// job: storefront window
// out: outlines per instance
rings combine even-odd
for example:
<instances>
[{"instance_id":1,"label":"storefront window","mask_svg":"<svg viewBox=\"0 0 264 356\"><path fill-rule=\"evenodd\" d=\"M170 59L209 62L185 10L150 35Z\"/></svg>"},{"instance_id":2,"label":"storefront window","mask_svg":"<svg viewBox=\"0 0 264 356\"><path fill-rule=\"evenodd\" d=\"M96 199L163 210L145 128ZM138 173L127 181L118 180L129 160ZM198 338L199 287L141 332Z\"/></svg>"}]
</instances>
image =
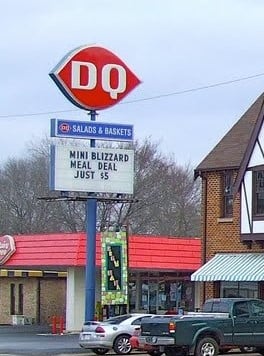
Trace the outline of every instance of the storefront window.
<instances>
[{"instance_id":1,"label":"storefront window","mask_svg":"<svg viewBox=\"0 0 264 356\"><path fill-rule=\"evenodd\" d=\"M128 287L129 299L128 297L129 303L129 310L130 312L134 312L136 309L136 283L135 281L131 281L130 283L129 281Z\"/></svg>"},{"instance_id":2,"label":"storefront window","mask_svg":"<svg viewBox=\"0 0 264 356\"><path fill-rule=\"evenodd\" d=\"M147 311L149 310L149 292L148 281L143 281L141 291L141 299L140 308Z\"/></svg>"},{"instance_id":3,"label":"storefront window","mask_svg":"<svg viewBox=\"0 0 264 356\"><path fill-rule=\"evenodd\" d=\"M234 297L257 298L258 296L258 283L256 282L221 282L220 296L223 297L227 297L231 298Z\"/></svg>"},{"instance_id":4,"label":"storefront window","mask_svg":"<svg viewBox=\"0 0 264 356\"><path fill-rule=\"evenodd\" d=\"M178 280L174 273L147 273L141 272L139 276L133 275L130 276L129 291L129 311L143 311L151 313L158 313L162 314L168 312L177 313L181 309L184 311L194 311L194 285L192 282L185 280ZM138 281L138 287L136 284L136 278Z\"/></svg>"}]
</instances>

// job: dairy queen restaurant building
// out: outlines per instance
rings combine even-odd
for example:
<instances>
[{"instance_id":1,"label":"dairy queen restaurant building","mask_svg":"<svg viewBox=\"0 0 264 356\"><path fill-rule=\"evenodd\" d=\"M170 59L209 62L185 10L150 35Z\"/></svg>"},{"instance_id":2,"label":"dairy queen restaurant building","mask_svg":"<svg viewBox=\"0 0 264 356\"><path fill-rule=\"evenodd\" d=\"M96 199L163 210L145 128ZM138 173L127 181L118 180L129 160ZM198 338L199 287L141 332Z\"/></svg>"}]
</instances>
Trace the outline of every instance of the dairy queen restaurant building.
<instances>
[{"instance_id":1,"label":"dairy queen restaurant building","mask_svg":"<svg viewBox=\"0 0 264 356\"><path fill-rule=\"evenodd\" d=\"M85 307L86 233L79 233L61 233L30 235L4 236L0 237L0 301L1 307L0 324L51 324L51 320L54 316L61 317L65 320L65 331L79 331L84 321ZM164 313L168 311L177 312L179 308L185 311L194 311L200 298L200 293L195 287L195 283L191 281L191 276L201 265L201 239L193 237L172 237L164 236L132 235L127 238L127 301L126 310L130 312L139 312ZM96 234L96 295L95 318L99 319L105 316L105 309L102 303L105 287L104 275L111 285L118 289L119 281L122 277L122 259L115 244L108 250L109 260L106 264L113 259L117 266L121 266L120 276L112 267L104 273L105 261L102 250L102 234ZM117 305L113 307L116 313L120 312ZM111 300L107 300L107 304L111 304Z\"/></svg>"},{"instance_id":2,"label":"dairy queen restaurant building","mask_svg":"<svg viewBox=\"0 0 264 356\"><path fill-rule=\"evenodd\" d=\"M179 308L185 311L193 311L199 308L204 300L213 297L256 297L264 299L264 94L261 94L215 146L195 169L195 179L200 179L202 184L202 230L201 238L132 235L127 238L127 296L127 311L162 313L169 311L177 312ZM80 330L84 321L85 297L85 273L87 245L85 233L54 233L50 234L7 236L0 237L0 301L1 307L0 324L23 323L49 324L52 316L63 316L66 330ZM96 235L96 318L102 316L102 298L105 288L102 270L105 259L101 251L101 234ZM106 276L115 286L119 286L119 280L108 267ZM113 251L118 257L118 249L113 249L108 253L109 257Z\"/></svg>"}]
</instances>

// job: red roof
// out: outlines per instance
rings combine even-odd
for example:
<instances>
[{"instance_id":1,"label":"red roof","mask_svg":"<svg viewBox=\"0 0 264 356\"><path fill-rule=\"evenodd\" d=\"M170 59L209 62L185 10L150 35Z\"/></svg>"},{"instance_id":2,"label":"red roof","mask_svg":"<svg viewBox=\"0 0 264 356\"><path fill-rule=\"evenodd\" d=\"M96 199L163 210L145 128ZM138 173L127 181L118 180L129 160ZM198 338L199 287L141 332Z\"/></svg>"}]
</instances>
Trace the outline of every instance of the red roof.
<instances>
[{"instance_id":1,"label":"red roof","mask_svg":"<svg viewBox=\"0 0 264 356\"><path fill-rule=\"evenodd\" d=\"M61 233L30 235L21 235L13 236L15 241L16 251L2 267L17 267L21 268L38 267L57 268L55 269L73 266L85 266L86 256L86 233L81 232L79 233ZM197 270L201 265L201 243L200 238L176 237L141 235L133 235L129 237L129 267L133 269L145 269L191 271ZM99 268L101 264L101 255L100 234L96 235L96 264Z\"/></svg>"}]
</instances>

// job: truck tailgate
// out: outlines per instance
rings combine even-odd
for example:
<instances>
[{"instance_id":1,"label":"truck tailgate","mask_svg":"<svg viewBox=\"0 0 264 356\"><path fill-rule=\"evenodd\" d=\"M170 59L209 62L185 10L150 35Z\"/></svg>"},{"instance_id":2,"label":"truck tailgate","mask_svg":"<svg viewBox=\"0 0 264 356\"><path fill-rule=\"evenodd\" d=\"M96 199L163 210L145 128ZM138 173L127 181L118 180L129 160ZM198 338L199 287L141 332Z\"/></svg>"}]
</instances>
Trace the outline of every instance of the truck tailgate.
<instances>
[{"instance_id":1,"label":"truck tailgate","mask_svg":"<svg viewBox=\"0 0 264 356\"><path fill-rule=\"evenodd\" d=\"M175 320L180 318L181 317L173 316L169 316L165 315L163 316L156 316L149 318L144 319L141 324L141 335L144 336L152 335L159 336L163 336L170 335L169 330L169 324L171 320Z\"/></svg>"}]
</instances>

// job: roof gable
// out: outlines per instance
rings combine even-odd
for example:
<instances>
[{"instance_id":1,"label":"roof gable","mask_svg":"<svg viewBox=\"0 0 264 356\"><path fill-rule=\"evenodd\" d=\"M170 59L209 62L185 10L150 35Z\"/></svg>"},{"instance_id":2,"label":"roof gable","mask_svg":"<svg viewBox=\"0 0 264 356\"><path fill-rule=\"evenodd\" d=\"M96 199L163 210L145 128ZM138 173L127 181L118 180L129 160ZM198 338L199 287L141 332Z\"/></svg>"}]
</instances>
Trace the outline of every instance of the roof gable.
<instances>
[{"instance_id":1,"label":"roof gable","mask_svg":"<svg viewBox=\"0 0 264 356\"><path fill-rule=\"evenodd\" d=\"M245 161L248 162L263 120L263 114L264 92L258 98L251 106L234 125L229 131L197 167L195 170L195 177L199 176L202 172L229 169L239 169L242 165L244 168ZM239 176L243 173L241 172Z\"/></svg>"}]
</instances>

